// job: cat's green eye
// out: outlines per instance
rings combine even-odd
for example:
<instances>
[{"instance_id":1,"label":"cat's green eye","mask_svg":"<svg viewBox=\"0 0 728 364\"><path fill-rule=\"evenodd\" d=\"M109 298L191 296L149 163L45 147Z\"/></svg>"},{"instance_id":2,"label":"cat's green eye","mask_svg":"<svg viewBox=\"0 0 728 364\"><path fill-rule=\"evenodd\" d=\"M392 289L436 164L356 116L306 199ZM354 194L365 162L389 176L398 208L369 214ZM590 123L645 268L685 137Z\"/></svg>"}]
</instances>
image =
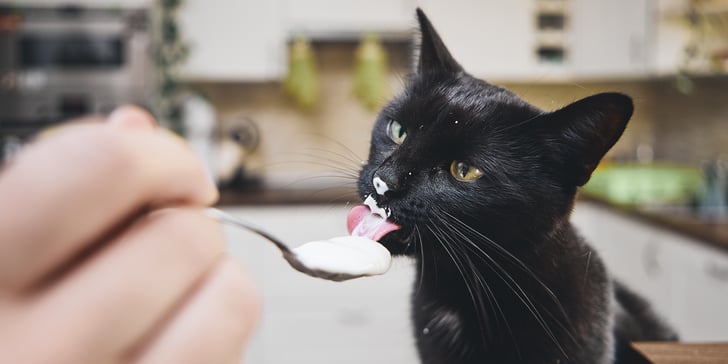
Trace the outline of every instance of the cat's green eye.
<instances>
[{"instance_id":1,"label":"cat's green eye","mask_svg":"<svg viewBox=\"0 0 728 364\"><path fill-rule=\"evenodd\" d=\"M453 177L459 181L470 182L478 179L483 176L483 172L479 169L464 162L455 160L451 163L450 168L450 172Z\"/></svg>"},{"instance_id":2,"label":"cat's green eye","mask_svg":"<svg viewBox=\"0 0 728 364\"><path fill-rule=\"evenodd\" d=\"M394 120L391 120L388 126L387 133L390 138L397 144L402 144L406 138L407 134L405 128L398 122Z\"/></svg>"}]
</instances>

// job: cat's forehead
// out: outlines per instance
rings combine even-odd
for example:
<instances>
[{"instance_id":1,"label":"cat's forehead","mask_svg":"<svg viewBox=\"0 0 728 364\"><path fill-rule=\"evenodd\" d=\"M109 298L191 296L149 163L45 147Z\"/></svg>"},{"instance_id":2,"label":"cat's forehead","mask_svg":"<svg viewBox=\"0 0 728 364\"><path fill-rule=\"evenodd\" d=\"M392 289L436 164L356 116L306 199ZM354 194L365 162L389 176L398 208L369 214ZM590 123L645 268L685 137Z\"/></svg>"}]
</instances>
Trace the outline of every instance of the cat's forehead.
<instances>
[{"instance_id":1,"label":"cat's forehead","mask_svg":"<svg viewBox=\"0 0 728 364\"><path fill-rule=\"evenodd\" d=\"M479 129L510 123L515 119L526 117L534 113L535 109L512 93L504 89L470 77L435 80L417 79L410 83L404 93L394 105L393 111L398 119L406 125L417 124L417 127L445 127L452 124L461 126L461 129Z\"/></svg>"}]
</instances>

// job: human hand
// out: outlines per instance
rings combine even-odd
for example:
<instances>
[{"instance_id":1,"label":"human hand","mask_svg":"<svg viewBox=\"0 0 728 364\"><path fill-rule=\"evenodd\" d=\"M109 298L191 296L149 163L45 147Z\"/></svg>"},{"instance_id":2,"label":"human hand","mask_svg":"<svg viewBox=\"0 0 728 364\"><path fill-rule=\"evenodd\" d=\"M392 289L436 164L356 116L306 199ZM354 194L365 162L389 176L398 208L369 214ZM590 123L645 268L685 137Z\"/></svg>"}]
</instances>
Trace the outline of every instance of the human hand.
<instances>
[{"instance_id":1,"label":"human hand","mask_svg":"<svg viewBox=\"0 0 728 364\"><path fill-rule=\"evenodd\" d=\"M217 190L204 174L201 164L181 140L155 127L152 117L139 109L126 107L113 112L108 123L79 123L63 127L27 146L0 174L0 362L15 363L238 363L244 346L258 317L258 301L251 284L224 252L224 238L219 224L201 214L199 209L216 201Z\"/></svg>"}]
</instances>

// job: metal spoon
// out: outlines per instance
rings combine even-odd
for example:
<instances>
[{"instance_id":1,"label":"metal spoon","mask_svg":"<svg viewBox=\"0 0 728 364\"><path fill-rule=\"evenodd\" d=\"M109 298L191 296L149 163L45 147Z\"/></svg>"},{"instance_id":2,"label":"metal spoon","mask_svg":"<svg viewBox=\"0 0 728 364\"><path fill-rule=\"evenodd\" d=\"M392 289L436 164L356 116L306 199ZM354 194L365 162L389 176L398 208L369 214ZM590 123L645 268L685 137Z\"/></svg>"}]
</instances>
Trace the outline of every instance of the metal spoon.
<instances>
[{"instance_id":1,"label":"metal spoon","mask_svg":"<svg viewBox=\"0 0 728 364\"><path fill-rule=\"evenodd\" d=\"M307 267L296 255L294 251L278 239L254 226L234 216L216 208L208 208L203 211L207 216L222 223L244 229L260 236L273 243L281 252L284 259L288 262L291 267L300 272L310 276L327 280L338 282L368 276L365 274L353 274L338 272L333 272Z\"/></svg>"}]
</instances>

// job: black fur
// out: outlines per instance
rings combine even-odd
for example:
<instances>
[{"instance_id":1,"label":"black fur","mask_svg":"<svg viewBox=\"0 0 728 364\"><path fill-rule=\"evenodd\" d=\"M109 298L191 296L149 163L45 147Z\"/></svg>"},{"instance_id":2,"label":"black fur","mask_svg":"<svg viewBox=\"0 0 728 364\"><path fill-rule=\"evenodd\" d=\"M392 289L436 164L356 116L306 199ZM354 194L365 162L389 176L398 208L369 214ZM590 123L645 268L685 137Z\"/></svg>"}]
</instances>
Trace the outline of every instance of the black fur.
<instances>
[{"instance_id":1,"label":"black fur","mask_svg":"<svg viewBox=\"0 0 728 364\"><path fill-rule=\"evenodd\" d=\"M403 227L381 240L392 253L415 257L418 269L411 309L422 363L625 363L631 340L675 340L675 334L659 322L641 299L613 282L595 251L582 241L569 222L577 187L586 183L601 158L620 137L632 113L632 99L622 94L608 93L591 96L553 112L543 112L508 91L470 76L451 56L425 15L418 9L422 37L417 72L411 76L403 93L390 102L380 113L373 130L369 160L360 173L359 190L362 197L374 195L379 205L392 210L391 219ZM457 181L448 170L453 160L465 161L485 172L482 178L470 182ZM386 134L390 119L401 123L408 135L400 146ZM383 195L376 194L372 180L377 175L391 188Z\"/></svg>"}]
</instances>

